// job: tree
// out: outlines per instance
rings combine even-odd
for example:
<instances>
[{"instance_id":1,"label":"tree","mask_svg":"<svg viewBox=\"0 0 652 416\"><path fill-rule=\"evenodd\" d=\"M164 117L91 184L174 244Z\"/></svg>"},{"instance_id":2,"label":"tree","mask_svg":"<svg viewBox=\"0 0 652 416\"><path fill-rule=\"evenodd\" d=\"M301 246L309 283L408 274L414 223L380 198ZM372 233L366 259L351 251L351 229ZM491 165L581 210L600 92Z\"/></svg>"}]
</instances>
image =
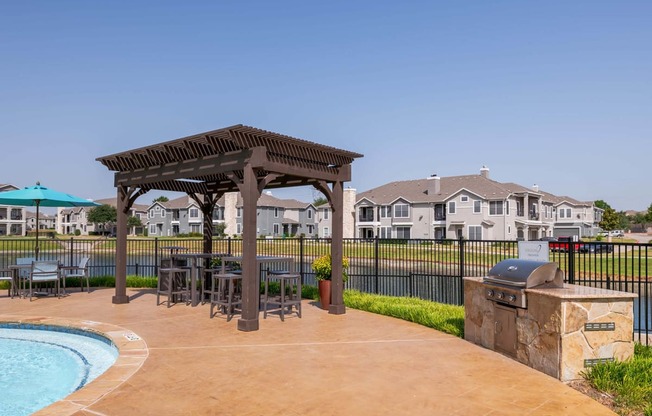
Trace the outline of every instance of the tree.
<instances>
[{"instance_id":1,"label":"tree","mask_svg":"<svg viewBox=\"0 0 652 416\"><path fill-rule=\"evenodd\" d=\"M220 239L225 237L225 234L226 224L222 223L219 223L214 226L214 237L219 238L221 238Z\"/></svg>"},{"instance_id":2,"label":"tree","mask_svg":"<svg viewBox=\"0 0 652 416\"><path fill-rule=\"evenodd\" d=\"M611 206L606 202L602 200L598 200L594 201L594 203L595 206L606 211L607 209L611 209Z\"/></svg>"},{"instance_id":3,"label":"tree","mask_svg":"<svg viewBox=\"0 0 652 416\"><path fill-rule=\"evenodd\" d=\"M133 216L129 216L127 220L127 228L128 230L132 230L137 227L142 227L142 223L140 219L140 218Z\"/></svg>"},{"instance_id":4,"label":"tree","mask_svg":"<svg viewBox=\"0 0 652 416\"><path fill-rule=\"evenodd\" d=\"M621 221L619 216L614 209L609 207L603 212L602 220L598 225L603 229L609 231L616 229L619 225Z\"/></svg>"},{"instance_id":5,"label":"tree","mask_svg":"<svg viewBox=\"0 0 652 416\"><path fill-rule=\"evenodd\" d=\"M326 198L322 196L323 197L318 197L314 199L313 204L314 206L318 206L326 204L328 202Z\"/></svg>"},{"instance_id":6,"label":"tree","mask_svg":"<svg viewBox=\"0 0 652 416\"><path fill-rule=\"evenodd\" d=\"M117 218L117 213L116 208L106 204L94 208L89 211L87 219L90 223L97 224L103 224L106 231L112 227L107 226L116 222Z\"/></svg>"},{"instance_id":7,"label":"tree","mask_svg":"<svg viewBox=\"0 0 652 416\"><path fill-rule=\"evenodd\" d=\"M115 222L117 218L117 213L116 208L106 204L95 207L90 210L87 218L89 222L97 224L103 224L108 223Z\"/></svg>"},{"instance_id":8,"label":"tree","mask_svg":"<svg viewBox=\"0 0 652 416\"><path fill-rule=\"evenodd\" d=\"M153 200L153 204L155 202L168 202L169 200L170 199L165 196L161 195Z\"/></svg>"}]
</instances>

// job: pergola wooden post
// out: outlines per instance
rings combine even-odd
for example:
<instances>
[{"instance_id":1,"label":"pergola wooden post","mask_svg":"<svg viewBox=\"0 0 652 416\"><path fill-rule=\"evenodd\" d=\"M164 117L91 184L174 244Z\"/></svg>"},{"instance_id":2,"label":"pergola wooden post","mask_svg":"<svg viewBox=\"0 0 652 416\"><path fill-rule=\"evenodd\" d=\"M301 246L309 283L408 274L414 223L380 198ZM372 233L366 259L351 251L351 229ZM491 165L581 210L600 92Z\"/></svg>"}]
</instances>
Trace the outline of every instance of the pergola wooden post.
<instances>
[{"instance_id":1,"label":"pergola wooden post","mask_svg":"<svg viewBox=\"0 0 652 416\"><path fill-rule=\"evenodd\" d=\"M242 317L238 322L238 329L245 331L257 330L259 311L259 281L256 258L256 218L257 202L263 190L283 187L311 185L324 192L333 209L333 231L331 244L333 279L332 303L329 312L335 314L345 313L342 292L343 183L351 180L351 162L363 155L243 125L238 125L103 157L96 159L115 173L115 185L118 190L118 226L116 252L116 292L112 303L129 303L126 293L126 254L127 212L138 196L153 189L186 193L200 203L204 217L204 253L212 252L212 211L218 198L226 192L240 191L243 199L243 306Z\"/></svg>"}]
</instances>

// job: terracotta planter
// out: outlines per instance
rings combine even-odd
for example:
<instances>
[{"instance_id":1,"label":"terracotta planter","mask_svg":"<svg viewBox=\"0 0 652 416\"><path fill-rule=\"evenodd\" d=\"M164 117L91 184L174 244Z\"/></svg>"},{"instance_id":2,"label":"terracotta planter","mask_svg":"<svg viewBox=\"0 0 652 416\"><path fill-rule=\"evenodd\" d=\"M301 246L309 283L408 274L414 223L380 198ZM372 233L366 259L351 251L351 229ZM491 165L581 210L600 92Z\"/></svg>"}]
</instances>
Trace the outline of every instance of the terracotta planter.
<instances>
[{"instance_id":1,"label":"terracotta planter","mask_svg":"<svg viewBox=\"0 0 652 416\"><path fill-rule=\"evenodd\" d=\"M325 310L329 309L331 297L331 280L321 280L317 282L319 291L321 308Z\"/></svg>"}]
</instances>

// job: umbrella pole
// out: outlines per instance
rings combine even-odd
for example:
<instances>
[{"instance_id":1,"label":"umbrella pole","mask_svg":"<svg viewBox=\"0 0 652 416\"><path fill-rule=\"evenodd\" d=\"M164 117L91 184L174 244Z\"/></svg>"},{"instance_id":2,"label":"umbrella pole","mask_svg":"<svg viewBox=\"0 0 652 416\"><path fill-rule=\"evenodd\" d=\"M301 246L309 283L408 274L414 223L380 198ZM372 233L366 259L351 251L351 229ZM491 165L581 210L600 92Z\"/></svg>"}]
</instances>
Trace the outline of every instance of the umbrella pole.
<instances>
[{"instance_id":1,"label":"umbrella pole","mask_svg":"<svg viewBox=\"0 0 652 416\"><path fill-rule=\"evenodd\" d=\"M39 261L39 208L40 202L38 199L36 202L36 238L35 255L35 259Z\"/></svg>"}]
</instances>

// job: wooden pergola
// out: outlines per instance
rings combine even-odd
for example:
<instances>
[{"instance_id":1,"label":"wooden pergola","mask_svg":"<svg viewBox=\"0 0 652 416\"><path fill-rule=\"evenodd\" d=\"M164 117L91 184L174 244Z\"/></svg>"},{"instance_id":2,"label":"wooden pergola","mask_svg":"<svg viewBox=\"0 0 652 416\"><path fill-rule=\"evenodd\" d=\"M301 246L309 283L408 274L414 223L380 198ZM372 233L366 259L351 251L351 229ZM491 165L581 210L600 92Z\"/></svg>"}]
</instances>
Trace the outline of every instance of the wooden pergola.
<instances>
[{"instance_id":1,"label":"wooden pergola","mask_svg":"<svg viewBox=\"0 0 652 416\"><path fill-rule=\"evenodd\" d=\"M151 190L184 192L198 203L204 216L203 239L203 252L212 252L212 213L218 199L226 192L240 192L243 200L243 294L242 317L238 321L238 330L253 331L259 329L259 282L256 261L256 218L257 202L264 189L312 185L325 195L333 211L331 248L332 264L332 293L329 314L344 314L342 270L343 208L343 184L351 179L351 162L363 155L247 126L237 125L102 157L95 159L115 173L115 186L117 190L117 206L116 281L113 304L129 303L129 298L126 294L127 213L138 197Z\"/></svg>"}]
</instances>

